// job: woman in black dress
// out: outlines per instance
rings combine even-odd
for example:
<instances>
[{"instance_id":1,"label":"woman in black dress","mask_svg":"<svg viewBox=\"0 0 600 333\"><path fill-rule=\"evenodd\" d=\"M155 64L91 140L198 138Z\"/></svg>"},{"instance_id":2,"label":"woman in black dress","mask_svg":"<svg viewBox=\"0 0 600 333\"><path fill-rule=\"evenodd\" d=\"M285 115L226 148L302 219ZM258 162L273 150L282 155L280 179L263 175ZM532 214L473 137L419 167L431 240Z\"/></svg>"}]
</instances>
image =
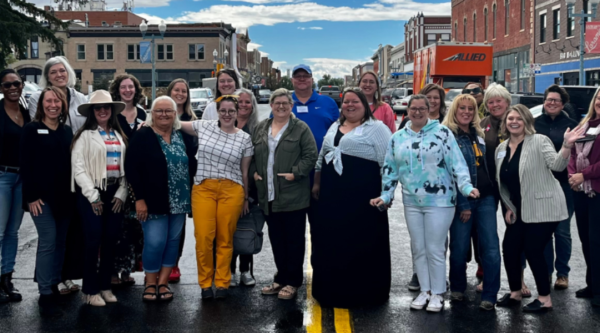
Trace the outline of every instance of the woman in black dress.
<instances>
[{"instance_id":1,"label":"woman in black dress","mask_svg":"<svg viewBox=\"0 0 600 333\"><path fill-rule=\"evenodd\" d=\"M379 196L381 189L381 170L391 132L387 126L373 117L365 95L358 89L344 92L340 119L330 127L326 135L316 168L313 196L318 200L317 221L311 225L313 248L312 262L313 268L313 296L323 306L346 308L382 303L388 300L391 280L391 272L388 215L369 204L371 198ZM356 262L369 263L370 267L376 268L376 272L370 269L356 270ZM369 288L356 288L356 281L369 281ZM352 279L340 278L352 276Z\"/></svg>"},{"instance_id":2,"label":"woman in black dress","mask_svg":"<svg viewBox=\"0 0 600 333\"><path fill-rule=\"evenodd\" d=\"M125 205L125 213L120 235L116 245L115 254L115 265L111 283L114 287L119 285L130 286L135 284L135 279L129 275L136 271L142 271L141 263L142 259L143 243L143 231L140 223L132 214L131 208L136 203L127 202ZM123 101L126 105L125 109L117 115L117 119L122 130L129 141L137 131L140 124L145 121L147 115L144 109L138 104L144 96L139 81L133 76L129 74L123 74L117 76L110 86L109 91L113 101ZM126 201L132 200L131 194Z\"/></svg>"}]
</instances>

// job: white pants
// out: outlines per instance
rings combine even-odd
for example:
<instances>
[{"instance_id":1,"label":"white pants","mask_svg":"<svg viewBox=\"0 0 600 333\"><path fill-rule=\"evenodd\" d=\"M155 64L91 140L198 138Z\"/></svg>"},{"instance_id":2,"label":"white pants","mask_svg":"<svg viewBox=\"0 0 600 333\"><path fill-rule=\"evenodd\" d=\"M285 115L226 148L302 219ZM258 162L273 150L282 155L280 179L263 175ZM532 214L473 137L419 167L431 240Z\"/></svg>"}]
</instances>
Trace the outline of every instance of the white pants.
<instances>
[{"instance_id":1,"label":"white pants","mask_svg":"<svg viewBox=\"0 0 600 333\"><path fill-rule=\"evenodd\" d=\"M413 260L413 264L419 280L421 291L431 291L432 294L442 294L446 292L446 266L445 253L447 236L454 217L455 207L430 207L404 206L406 220L411 239L411 245Z\"/></svg>"}]
</instances>

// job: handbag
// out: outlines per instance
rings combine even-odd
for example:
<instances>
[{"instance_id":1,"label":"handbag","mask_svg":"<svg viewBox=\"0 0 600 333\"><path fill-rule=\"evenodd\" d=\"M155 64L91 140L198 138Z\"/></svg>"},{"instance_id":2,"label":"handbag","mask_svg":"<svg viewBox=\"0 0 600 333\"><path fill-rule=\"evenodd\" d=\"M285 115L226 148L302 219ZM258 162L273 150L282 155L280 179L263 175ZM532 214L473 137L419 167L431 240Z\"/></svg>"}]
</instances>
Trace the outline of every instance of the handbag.
<instances>
[{"instance_id":1,"label":"handbag","mask_svg":"<svg viewBox=\"0 0 600 333\"><path fill-rule=\"evenodd\" d=\"M260 253L262 249L264 232L262 232L265 222L265 217L261 209L256 205L251 204L249 213L239 218L235 232L233 236L233 248L234 254L243 255L251 255Z\"/></svg>"}]
</instances>

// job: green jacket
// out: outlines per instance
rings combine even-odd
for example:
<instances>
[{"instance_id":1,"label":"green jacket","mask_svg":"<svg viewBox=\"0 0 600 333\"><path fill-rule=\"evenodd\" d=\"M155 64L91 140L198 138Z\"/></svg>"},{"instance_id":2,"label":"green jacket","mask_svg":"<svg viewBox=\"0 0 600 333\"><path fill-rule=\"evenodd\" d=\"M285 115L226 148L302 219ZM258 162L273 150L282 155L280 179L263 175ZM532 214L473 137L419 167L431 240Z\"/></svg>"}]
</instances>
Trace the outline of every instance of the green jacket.
<instances>
[{"instance_id":1,"label":"green jacket","mask_svg":"<svg viewBox=\"0 0 600 333\"><path fill-rule=\"evenodd\" d=\"M303 209L309 207L311 191L309 175L314 168L318 157L316 142L310 129L306 123L296 118L290 118L288 127L282 135L276 148L275 152L273 170L273 185L275 193L275 198L272 203L272 212L285 212ZM269 154L268 135L273 119L266 119L257 125L252 136L252 140L254 147L254 154L250 171L250 177L254 177L254 171L263 179L256 182L259 205L268 216L269 212L268 205L268 194L267 167ZM283 177L276 175L280 173L294 173L294 181L288 181Z\"/></svg>"}]
</instances>

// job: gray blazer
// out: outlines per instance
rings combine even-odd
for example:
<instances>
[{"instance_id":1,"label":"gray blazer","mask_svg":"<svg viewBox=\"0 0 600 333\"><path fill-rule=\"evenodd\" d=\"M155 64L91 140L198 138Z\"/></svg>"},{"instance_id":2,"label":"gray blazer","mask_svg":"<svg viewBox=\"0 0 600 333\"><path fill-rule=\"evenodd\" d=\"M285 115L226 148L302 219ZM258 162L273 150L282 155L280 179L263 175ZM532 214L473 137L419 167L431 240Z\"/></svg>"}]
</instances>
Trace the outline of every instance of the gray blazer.
<instances>
[{"instance_id":1,"label":"gray blazer","mask_svg":"<svg viewBox=\"0 0 600 333\"><path fill-rule=\"evenodd\" d=\"M562 158L562 154L556 152L555 147L547 136L536 134L525 136L519 164L519 172L522 201L522 208L521 217L523 222L528 223L551 222L558 222L568 218L568 214L565 197L559 182L555 179L551 171L561 171L566 169L569 159ZM510 194L506 185L500 182L500 174L501 166L505 158L511 158L506 153L508 139L498 146L495 153L496 175L502 201L511 210L516 213L516 208L510 200Z\"/></svg>"}]
</instances>

